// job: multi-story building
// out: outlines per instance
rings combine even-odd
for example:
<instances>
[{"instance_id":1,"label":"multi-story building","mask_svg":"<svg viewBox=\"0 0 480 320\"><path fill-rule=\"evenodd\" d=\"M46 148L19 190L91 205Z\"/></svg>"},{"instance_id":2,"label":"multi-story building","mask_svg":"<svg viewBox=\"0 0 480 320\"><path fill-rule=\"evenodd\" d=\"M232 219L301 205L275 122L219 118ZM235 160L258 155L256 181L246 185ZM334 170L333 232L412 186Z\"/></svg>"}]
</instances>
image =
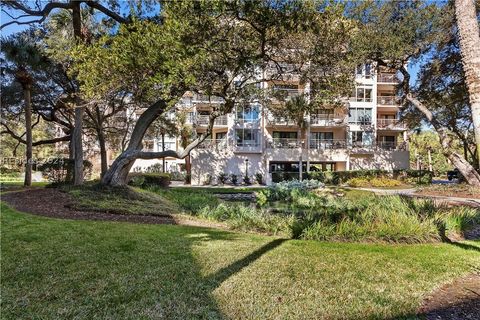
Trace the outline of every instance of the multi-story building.
<instances>
[{"instance_id":1,"label":"multi-story building","mask_svg":"<svg viewBox=\"0 0 480 320\"><path fill-rule=\"evenodd\" d=\"M301 178L305 172L322 170L335 171L367 169L381 169L388 170L409 168L409 156L406 140L406 129L399 119L399 102L395 93L395 87L399 81L395 72L386 70L376 71L368 64L357 68L355 92L346 106L333 109L320 109L306 116L301 127L297 121L282 117L275 117L268 106L253 102L246 106L238 105L233 113L222 116L216 119L211 138L206 140L191 152L192 172L192 184L202 184L209 180L214 182L221 173L237 175L240 182L245 175L251 176L260 172L267 184L286 178ZM183 105L189 108L189 119L199 133L206 130L209 114L215 105L224 102L220 99L193 94L183 99ZM308 96L309 86L300 84L298 77L291 77L286 81L271 81L262 83L262 88L283 92L286 99L299 95ZM277 103L272 98L271 103Z\"/></svg>"}]
</instances>

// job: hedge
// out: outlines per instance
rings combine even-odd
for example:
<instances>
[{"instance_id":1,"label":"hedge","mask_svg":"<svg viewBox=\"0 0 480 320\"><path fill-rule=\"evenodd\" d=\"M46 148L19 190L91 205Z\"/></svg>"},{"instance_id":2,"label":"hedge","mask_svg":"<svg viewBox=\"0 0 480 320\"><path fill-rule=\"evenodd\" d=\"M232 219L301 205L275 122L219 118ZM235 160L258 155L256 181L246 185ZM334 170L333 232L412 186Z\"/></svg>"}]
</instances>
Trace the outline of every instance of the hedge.
<instances>
[{"instance_id":1,"label":"hedge","mask_svg":"<svg viewBox=\"0 0 480 320\"><path fill-rule=\"evenodd\" d=\"M341 171L336 171L332 172L326 171L314 171L308 172L304 178L318 180L327 184L332 184L336 185L345 183L349 180L357 178L373 179L376 178L388 178L402 180L419 184L426 184L431 183L433 175L432 171L424 170L401 169L403 170L385 171L387 170L363 170Z\"/></svg>"},{"instance_id":2,"label":"hedge","mask_svg":"<svg viewBox=\"0 0 480 320\"><path fill-rule=\"evenodd\" d=\"M165 188L169 186L171 181L170 174L166 173L139 173L130 173L128 177L128 184L135 186L141 187L154 185L159 186Z\"/></svg>"}]
</instances>

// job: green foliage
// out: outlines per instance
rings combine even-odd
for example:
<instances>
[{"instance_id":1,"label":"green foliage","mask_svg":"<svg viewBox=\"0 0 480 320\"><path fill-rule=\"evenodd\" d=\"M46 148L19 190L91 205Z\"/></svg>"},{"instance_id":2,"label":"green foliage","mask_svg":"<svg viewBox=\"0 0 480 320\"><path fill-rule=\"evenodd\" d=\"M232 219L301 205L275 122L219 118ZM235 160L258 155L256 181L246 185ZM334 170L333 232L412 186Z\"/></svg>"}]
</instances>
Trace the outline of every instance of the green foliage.
<instances>
[{"instance_id":1,"label":"green foliage","mask_svg":"<svg viewBox=\"0 0 480 320\"><path fill-rule=\"evenodd\" d=\"M246 174L243 178L243 183L246 185L251 185L251 181L249 176L247 175Z\"/></svg>"},{"instance_id":2,"label":"green foliage","mask_svg":"<svg viewBox=\"0 0 480 320\"><path fill-rule=\"evenodd\" d=\"M221 184L225 184L226 183L228 179L228 175L225 173L220 173L218 177L218 179Z\"/></svg>"},{"instance_id":3,"label":"green foliage","mask_svg":"<svg viewBox=\"0 0 480 320\"><path fill-rule=\"evenodd\" d=\"M258 184L262 184L264 183L263 180L263 174L259 172L258 171L255 175L255 180Z\"/></svg>"},{"instance_id":4,"label":"green foliage","mask_svg":"<svg viewBox=\"0 0 480 320\"><path fill-rule=\"evenodd\" d=\"M353 178L347 181L347 184L352 187L381 187L379 188L386 187L392 187L401 186L402 182L398 180L388 178L384 178L383 177L379 178Z\"/></svg>"},{"instance_id":5,"label":"green foliage","mask_svg":"<svg viewBox=\"0 0 480 320\"><path fill-rule=\"evenodd\" d=\"M235 174L231 174L230 176L230 180L233 185L236 185L238 181L238 176Z\"/></svg>"},{"instance_id":6,"label":"green foliage","mask_svg":"<svg viewBox=\"0 0 480 320\"><path fill-rule=\"evenodd\" d=\"M476 208L460 207L451 207L453 208L446 209L442 211L437 214L437 219L444 228L447 236L463 236L465 231L469 230L473 226L480 225L480 209Z\"/></svg>"},{"instance_id":7,"label":"green foliage","mask_svg":"<svg viewBox=\"0 0 480 320\"><path fill-rule=\"evenodd\" d=\"M73 182L74 160L66 158L52 158L42 164L38 166L37 170L42 171L43 175L46 176L47 180L53 183L69 183ZM89 179L91 174L93 165L90 161L84 159L83 163L84 169L84 179L87 180Z\"/></svg>"},{"instance_id":8,"label":"green foliage","mask_svg":"<svg viewBox=\"0 0 480 320\"><path fill-rule=\"evenodd\" d=\"M166 173L135 173L129 173L129 184L139 187L157 186L165 188L170 185L170 174Z\"/></svg>"}]
</instances>

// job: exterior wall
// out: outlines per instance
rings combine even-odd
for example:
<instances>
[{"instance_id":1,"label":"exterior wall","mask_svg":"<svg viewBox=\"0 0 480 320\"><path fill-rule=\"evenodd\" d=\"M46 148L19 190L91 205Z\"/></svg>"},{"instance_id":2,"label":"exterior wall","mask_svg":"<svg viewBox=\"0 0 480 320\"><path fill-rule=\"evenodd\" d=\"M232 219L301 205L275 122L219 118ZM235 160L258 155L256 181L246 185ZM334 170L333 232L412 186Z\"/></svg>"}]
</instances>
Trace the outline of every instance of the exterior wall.
<instances>
[{"instance_id":1,"label":"exterior wall","mask_svg":"<svg viewBox=\"0 0 480 320\"><path fill-rule=\"evenodd\" d=\"M380 169L382 170L409 169L409 151L378 151L370 155L366 154L350 155L350 170Z\"/></svg>"}]
</instances>

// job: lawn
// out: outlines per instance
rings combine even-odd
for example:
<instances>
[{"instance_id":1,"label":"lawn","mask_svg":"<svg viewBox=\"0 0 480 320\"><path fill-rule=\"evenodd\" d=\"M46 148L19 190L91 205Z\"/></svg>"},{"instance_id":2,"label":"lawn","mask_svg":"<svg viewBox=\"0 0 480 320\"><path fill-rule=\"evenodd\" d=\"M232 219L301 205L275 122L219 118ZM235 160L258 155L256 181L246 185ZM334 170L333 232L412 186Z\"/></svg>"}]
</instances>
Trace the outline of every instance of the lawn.
<instances>
[{"instance_id":1,"label":"lawn","mask_svg":"<svg viewBox=\"0 0 480 320\"><path fill-rule=\"evenodd\" d=\"M424 295L441 284L480 267L480 242L465 242L462 247L451 244L398 245L339 243L279 239L272 237L202 228L170 225L145 225L125 223L59 220L20 213L2 205L1 221L2 233L1 307L3 319L205 319L234 318L264 319L403 318L414 314Z\"/></svg>"}]
</instances>

